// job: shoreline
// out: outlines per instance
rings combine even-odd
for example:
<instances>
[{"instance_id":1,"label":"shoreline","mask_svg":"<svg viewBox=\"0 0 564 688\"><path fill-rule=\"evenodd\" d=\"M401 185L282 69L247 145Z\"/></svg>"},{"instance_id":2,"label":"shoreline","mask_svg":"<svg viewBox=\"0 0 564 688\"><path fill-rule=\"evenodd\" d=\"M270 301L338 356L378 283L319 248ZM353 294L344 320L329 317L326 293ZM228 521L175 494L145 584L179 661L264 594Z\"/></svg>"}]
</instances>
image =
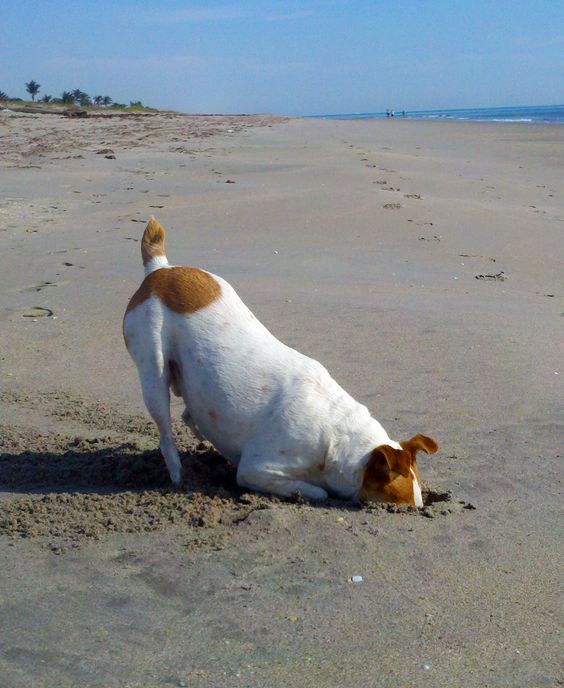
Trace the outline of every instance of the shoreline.
<instances>
[{"instance_id":1,"label":"shoreline","mask_svg":"<svg viewBox=\"0 0 564 688\"><path fill-rule=\"evenodd\" d=\"M447 121L508 123L555 124L564 124L564 103L554 105L544 105L474 108L456 108L448 109L396 111L392 110L373 113L354 113L315 115L309 117L316 118L340 120L375 119L392 119L397 120L410 119L418 121Z\"/></svg>"},{"instance_id":2,"label":"shoreline","mask_svg":"<svg viewBox=\"0 0 564 688\"><path fill-rule=\"evenodd\" d=\"M479 125L483 124L500 125L516 125L557 127L564 126L564 121L544 122L540 122L529 120L481 120L477 119L469 120L461 118L426 118L406 117L396 116L392 118L380 117L366 117L360 116L356 117L350 116L345 117L337 116L303 116L294 118L301 119L316 119L330 121L375 122L373 121L404 122L433 123L450 124L474 124Z\"/></svg>"}]
</instances>

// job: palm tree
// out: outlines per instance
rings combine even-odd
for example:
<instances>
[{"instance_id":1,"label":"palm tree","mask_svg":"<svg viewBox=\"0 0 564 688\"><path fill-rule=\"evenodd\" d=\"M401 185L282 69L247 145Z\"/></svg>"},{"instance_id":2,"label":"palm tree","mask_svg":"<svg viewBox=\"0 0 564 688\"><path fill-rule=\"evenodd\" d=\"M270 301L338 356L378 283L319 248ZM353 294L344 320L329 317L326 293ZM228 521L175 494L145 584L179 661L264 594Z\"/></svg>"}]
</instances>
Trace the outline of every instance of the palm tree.
<instances>
[{"instance_id":1,"label":"palm tree","mask_svg":"<svg viewBox=\"0 0 564 688\"><path fill-rule=\"evenodd\" d=\"M73 104L74 102L74 97L71 91L64 91L61 96L61 102L64 104Z\"/></svg>"},{"instance_id":2,"label":"palm tree","mask_svg":"<svg viewBox=\"0 0 564 688\"><path fill-rule=\"evenodd\" d=\"M26 89L30 94L32 97L32 101L36 100L35 99L35 95L39 92L40 88L39 84L33 80L30 80L32 81L26 83Z\"/></svg>"},{"instance_id":3,"label":"palm tree","mask_svg":"<svg viewBox=\"0 0 564 688\"><path fill-rule=\"evenodd\" d=\"M46 94L42 97L41 101L44 103L48 103L51 102L52 98L52 96Z\"/></svg>"},{"instance_id":4,"label":"palm tree","mask_svg":"<svg viewBox=\"0 0 564 688\"><path fill-rule=\"evenodd\" d=\"M0 92L0 101L5 101L9 100L9 98L7 94L5 92L1 91Z\"/></svg>"},{"instance_id":5,"label":"palm tree","mask_svg":"<svg viewBox=\"0 0 564 688\"><path fill-rule=\"evenodd\" d=\"M93 102L98 106L101 106L103 102L103 96L99 95L98 95L93 98Z\"/></svg>"},{"instance_id":6,"label":"palm tree","mask_svg":"<svg viewBox=\"0 0 564 688\"><path fill-rule=\"evenodd\" d=\"M104 96L103 99L103 105L107 107L108 106L112 103L112 98L108 96Z\"/></svg>"}]
</instances>

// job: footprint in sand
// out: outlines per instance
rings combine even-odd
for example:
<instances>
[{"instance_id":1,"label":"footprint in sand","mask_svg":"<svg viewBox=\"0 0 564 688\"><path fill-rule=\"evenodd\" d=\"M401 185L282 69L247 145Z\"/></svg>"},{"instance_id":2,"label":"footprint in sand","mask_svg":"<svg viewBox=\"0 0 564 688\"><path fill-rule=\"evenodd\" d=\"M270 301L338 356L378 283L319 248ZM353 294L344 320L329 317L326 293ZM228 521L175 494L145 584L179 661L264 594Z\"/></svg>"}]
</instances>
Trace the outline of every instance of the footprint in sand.
<instances>
[{"instance_id":1,"label":"footprint in sand","mask_svg":"<svg viewBox=\"0 0 564 688\"><path fill-rule=\"evenodd\" d=\"M35 319L42 317L53 317L54 313L51 309L43 307L30 307L26 312L22 314L22 317L31 318Z\"/></svg>"},{"instance_id":2,"label":"footprint in sand","mask_svg":"<svg viewBox=\"0 0 564 688\"><path fill-rule=\"evenodd\" d=\"M65 261L59 264L65 267L76 267L80 269L84 269L84 266L80 265L77 265L67 261Z\"/></svg>"},{"instance_id":3,"label":"footprint in sand","mask_svg":"<svg viewBox=\"0 0 564 688\"><path fill-rule=\"evenodd\" d=\"M398 210L402 208L402 205L398 203L388 203L381 206L385 209L392 210Z\"/></svg>"},{"instance_id":4,"label":"footprint in sand","mask_svg":"<svg viewBox=\"0 0 564 688\"><path fill-rule=\"evenodd\" d=\"M503 271L496 274L489 274L475 275L475 279L479 280L492 281L504 281L508 278Z\"/></svg>"},{"instance_id":5,"label":"footprint in sand","mask_svg":"<svg viewBox=\"0 0 564 688\"><path fill-rule=\"evenodd\" d=\"M58 284L46 281L40 284L34 285L24 288L19 291L24 292L39 292L43 290L48 287L56 287Z\"/></svg>"},{"instance_id":6,"label":"footprint in sand","mask_svg":"<svg viewBox=\"0 0 564 688\"><path fill-rule=\"evenodd\" d=\"M420 194L404 194L404 197L407 198L419 200L422 200L422 198Z\"/></svg>"},{"instance_id":7,"label":"footprint in sand","mask_svg":"<svg viewBox=\"0 0 564 688\"><path fill-rule=\"evenodd\" d=\"M490 261L491 262L496 262L496 258L488 257L476 254L459 254L459 257L471 258L482 259L486 259Z\"/></svg>"}]
</instances>

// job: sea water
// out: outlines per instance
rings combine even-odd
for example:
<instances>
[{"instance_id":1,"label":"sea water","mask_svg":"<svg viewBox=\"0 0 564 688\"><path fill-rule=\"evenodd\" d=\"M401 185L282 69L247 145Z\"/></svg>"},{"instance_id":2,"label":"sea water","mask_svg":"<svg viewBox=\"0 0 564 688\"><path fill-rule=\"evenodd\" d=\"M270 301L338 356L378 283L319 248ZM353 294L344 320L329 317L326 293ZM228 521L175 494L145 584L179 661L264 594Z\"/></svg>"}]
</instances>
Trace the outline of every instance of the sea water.
<instances>
[{"instance_id":1,"label":"sea water","mask_svg":"<svg viewBox=\"0 0 564 688\"><path fill-rule=\"evenodd\" d=\"M423 120L453 120L483 122L502 122L548 124L564 124L564 105L552 105L547 106L498 107L494 108L452 109L444 110L421 110L411 111L393 110L394 118L404 118ZM388 117L387 112L378 112L374 113L354 113L346 114L314 115L310 116L329 119L368 119L375 118L379 119Z\"/></svg>"}]
</instances>

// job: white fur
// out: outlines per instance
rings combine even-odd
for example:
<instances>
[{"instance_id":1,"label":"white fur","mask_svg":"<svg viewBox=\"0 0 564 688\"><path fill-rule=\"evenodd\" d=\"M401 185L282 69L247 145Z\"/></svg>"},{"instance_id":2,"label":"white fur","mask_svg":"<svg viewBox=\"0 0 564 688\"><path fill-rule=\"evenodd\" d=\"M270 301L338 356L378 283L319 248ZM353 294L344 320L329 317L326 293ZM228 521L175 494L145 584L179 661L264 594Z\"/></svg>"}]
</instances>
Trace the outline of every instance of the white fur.
<instances>
[{"instance_id":1,"label":"white fur","mask_svg":"<svg viewBox=\"0 0 564 688\"><path fill-rule=\"evenodd\" d=\"M412 475L413 481L413 486L414 498L415 506L419 507L423 507L423 501L421 487L414 471L413 468L409 468Z\"/></svg>"},{"instance_id":2,"label":"white fur","mask_svg":"<svg viewBox=\"0 0 564 688\"><path fill-rule=\"evenodd\" d=\"M171 429L169 403L169 387L181 395L186 406L183 418L201 436L206 438L227 458L238 466L237 479L239 484L255 490L287 496L297 493L311 499L324 499L329 492L347 498L357 498L370 451L383 444L400 449L366 407L357 402L339 386L320 363L281 343L255 317L225 280L212 274L221 289L220 297L194 314L179 314L170 310L154 295L127 313L123 324L130 353L138 368L145 402L160 431L162 449L173 483L181 481L181 465ZM169 361L174 361L180 373L178 380L172 380Z\"/></svg>"},{"instance_id":3,"label":"white fur","mask_svg":"<svg viewBox=\"0 0 564 688\"><path fill-rule=\"evenodd\" d=\"M166 256L158 255L160 256L155 256L150 259L145 266L145 275L147 276L152 272L158 269L165 267L169 267L168 261Z\"/></svg>"}]
</instances>

